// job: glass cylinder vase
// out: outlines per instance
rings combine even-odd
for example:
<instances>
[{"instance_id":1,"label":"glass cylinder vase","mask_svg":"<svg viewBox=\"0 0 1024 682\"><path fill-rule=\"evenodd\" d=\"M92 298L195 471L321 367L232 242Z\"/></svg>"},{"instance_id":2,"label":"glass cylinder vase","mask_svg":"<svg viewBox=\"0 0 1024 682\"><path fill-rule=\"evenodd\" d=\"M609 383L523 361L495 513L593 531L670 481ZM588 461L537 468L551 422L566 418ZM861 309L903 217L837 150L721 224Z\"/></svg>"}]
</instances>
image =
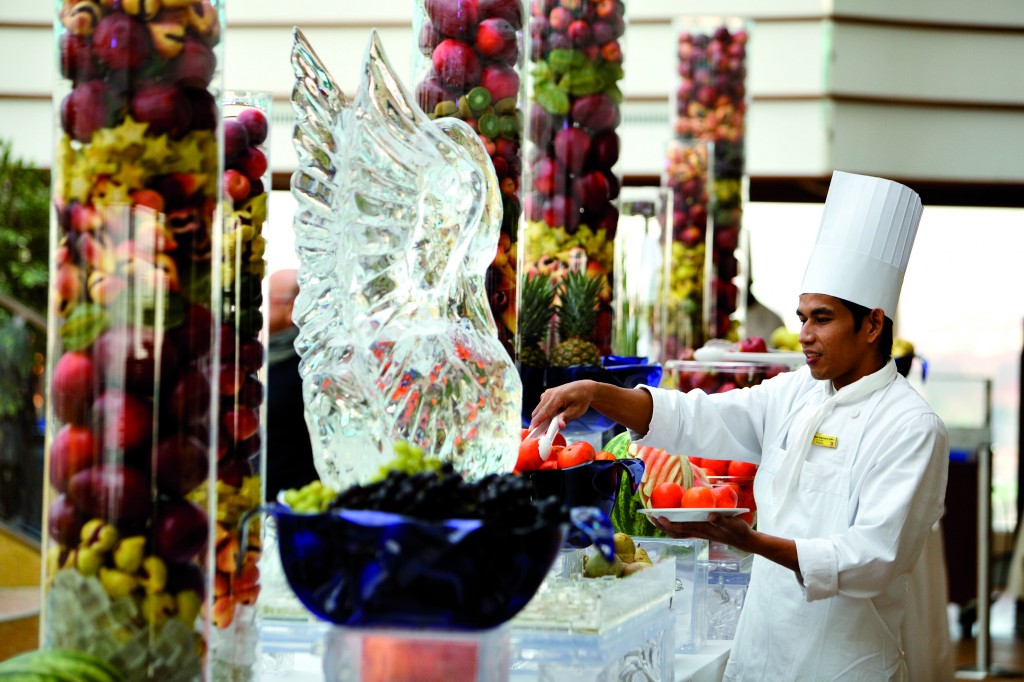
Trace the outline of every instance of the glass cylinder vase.
<instances>
[{"instance_id":1,"label":"glass cylinder vase","mask_svg":"<svg viewBox=\"0 0 1024 682\"><path fill-rule=\"evenodd\" d=\"M619 196L620 180L614 171L621 145L616 130L620 124L622 95L618 85L623 76L621 40L626 29L625 4L620 0L573 2L554 0L537 0L531 3L528 93L527 148L524 167L525 225L521 248L523 278L538 274L560 281L570 270L584 270L591 279L603 278L596 304L598 314L588 329L567 329L565 308L560 308L559 325L545 361L552 365L595 364L594 357L611 354L614 242L619 216L614 200ZM591 301L570 304L589 307Z\"/></svg>"},{"instance_id":2,"label":"glass cylinder vase","mask_svg":"<svg viewBox=\"0 0 1024 682\"><path fill-rule=\"evenodd\" d=\"M745 290L736 251L741 239L742 204L746 193L745 164L745 123L747 107L746 78L746 60L749 26L746 20L724 17L684 17L675 22L677 37L676 52L679 81L674 97L674 130L676 138L683 147L702 141L711 145L708 199L703 209L711 215L712 233L707 241L708 276L706 283L704 334L694 338L698 345L711 338L737 339L743 311L740 293ZM685 230L685 225L677 225L677 231ZM670 165L674 153L670 150Z\"/></svg>"},{"instance_id":3,"label":"glass cylinder vase","mask_svg":"<svg viewBox=\"0 0 1024 682\"><path fill-rule=\"evenodd\" d=\"M266 350L268 334L263 313L266 241L262 232L267 219L271 180L269 167L271 92L229 90L223 96L224 166L222 177L223 222L223 252L221 272L221 336L217 410L219 431L216 494L216 536L211 647L214 679L239 681L255 678L258 631L256 602L261 586L258 564L261 556L262 536L258 520L251 526L244 547L239 518L260 505L265 498L266 446Z\"/></svg>"},{"instance_id":4,"label":"glass cylinder vase","mask_svg":"<svg viewBox=\"0 0 1024 682\"><path fill-rule=\"evenodd\" d=\"M620 217L615 240L615 277L613 353L619 356L642 357L653 363L660 363L666 358L666 333L674 320L669 317L667 294L672 271L672 236L671 232L672 194L668 189L656 187L624 187L618 201Z\"/></svg>"},{"instance_id":5,"label":"glass cylinder vase","mask_svg":"<svg viewBox=\"0 0 1024 682\"><path fill-rule=\"evenodd\" d=\"M500 340L512 358L516 357L517 246L520 217L522 213L522 135L524 126L522 69L524 62L524 0L414 0L413 31L417 44L414 54L414 78L417 103L430 118L456 117L468 123L478 134L493 164L502 195L503 215L496 254L485 275L485 286Z\"/></svg>"},{"instance_id":6,"label":"glass cylinder vase","mask_svg":"<svg viewBox=\"0 0 1024 682\"><path fill-rule=\"evenodd\" d=\"M713 215L709 215L710 196L709 188L713 182L713 169L709 162L713 155L713 143L696 140L677 139L669 141L663 183L672 193L672 207L670 257L671 268L667 275L667 285L662 291L666 311L665 344L665 359L680 359L688 350L701 346L707 340L711 309L708 272L712 262L706 258L709 242L713 243L714 231Z\"/></svg>"},{"instance_id":7,"label":"glass cylinder vase","mask_svg":"<svg viewBox=\"0 0 1024 682\"><path fill-rule=\"evenodd\" d=\"M55 39L60 78L53 95L60 114L53 165L46 426L46 537L44 543L42 646L83 651L102 657L131 680L189 680L209 678L216 518L216 462L219 438L218 387L221 359L220 202L222 147L219 141L223 3L217 0L188 3L56 3Z\"/></svg>"}]
</instances>

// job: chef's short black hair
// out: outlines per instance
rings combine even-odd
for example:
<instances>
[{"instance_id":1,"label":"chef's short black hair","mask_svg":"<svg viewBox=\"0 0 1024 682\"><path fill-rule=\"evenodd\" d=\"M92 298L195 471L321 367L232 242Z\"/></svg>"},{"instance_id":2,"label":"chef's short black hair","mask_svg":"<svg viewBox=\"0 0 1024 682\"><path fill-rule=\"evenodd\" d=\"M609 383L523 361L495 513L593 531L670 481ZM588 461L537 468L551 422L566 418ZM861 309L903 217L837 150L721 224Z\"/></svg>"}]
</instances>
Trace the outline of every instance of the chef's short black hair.
<instances>
[{"instance_id":1,"label":"chef's short black hair","mask_svg":"<svg viewBox=\"0 0 1024 682\"><path fill-rule=\"evenodd\" d=\"M882 332L879 338L879 352L887 359L892 356L893 336L893 324L891 319L886 315L884 319ZM854 332L859 331L864 321L870 312L869 308L841 298L838 298L851 313L854 321Z\"/></svg>"}]
</instances>

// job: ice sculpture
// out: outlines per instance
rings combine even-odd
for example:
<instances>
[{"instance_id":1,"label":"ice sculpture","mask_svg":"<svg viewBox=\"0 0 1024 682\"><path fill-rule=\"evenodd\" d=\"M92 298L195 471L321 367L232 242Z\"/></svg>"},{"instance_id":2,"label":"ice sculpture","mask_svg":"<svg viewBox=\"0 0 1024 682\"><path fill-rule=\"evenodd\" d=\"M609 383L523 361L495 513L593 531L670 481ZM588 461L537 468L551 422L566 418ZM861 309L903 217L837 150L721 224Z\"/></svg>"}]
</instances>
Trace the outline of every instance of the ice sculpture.
<instances>
[{"instance_id":1,"label":"ice sculpture","mask_svg":"<svg viewBox=\"0 0 1024 682\"><path fill-rule=\"evenodd\" d=\"M371 31L360 84L352 100L345 96L299 29L295 29L292 58L296 81L291 100L297 117L293 140L300 162L290 184L299 204L294 219L300 290L292 315L300 330L295 345L301 357L305 411L317 469L325 483L337 488L364 481L391 459L393 442L405 439L448 461L468 479L512 469L517 455L522 387L516 369L499 341L484 289L484 274L497 246L502 207L497 179L481 141L468 125L453 117L431 122L399 81L385 55L377 33Z\"/></svg>"}]
</instances>

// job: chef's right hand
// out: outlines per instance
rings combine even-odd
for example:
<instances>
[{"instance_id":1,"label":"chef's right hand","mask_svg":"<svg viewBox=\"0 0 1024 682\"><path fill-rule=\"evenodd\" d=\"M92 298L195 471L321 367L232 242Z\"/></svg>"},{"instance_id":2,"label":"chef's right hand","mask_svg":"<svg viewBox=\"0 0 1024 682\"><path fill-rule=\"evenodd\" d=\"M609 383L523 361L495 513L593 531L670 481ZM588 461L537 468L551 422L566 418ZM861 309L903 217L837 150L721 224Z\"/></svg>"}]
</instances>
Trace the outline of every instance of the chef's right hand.
<instances>
[{"instance_id":1,"label":"chef's right hand","mask_svg":"<svg viewBox=\"0 0 1024 682\"><path fill-rule=\"evenodd\" d=\"M559 418L559 429L564 429L567 422L582 416L589 409L594 397L595 382L588 380L580 380L561 385L547 390L542 394L539 402L532 412L530 426L531 430L549 420Z\"/></svg>"}]
</instances>

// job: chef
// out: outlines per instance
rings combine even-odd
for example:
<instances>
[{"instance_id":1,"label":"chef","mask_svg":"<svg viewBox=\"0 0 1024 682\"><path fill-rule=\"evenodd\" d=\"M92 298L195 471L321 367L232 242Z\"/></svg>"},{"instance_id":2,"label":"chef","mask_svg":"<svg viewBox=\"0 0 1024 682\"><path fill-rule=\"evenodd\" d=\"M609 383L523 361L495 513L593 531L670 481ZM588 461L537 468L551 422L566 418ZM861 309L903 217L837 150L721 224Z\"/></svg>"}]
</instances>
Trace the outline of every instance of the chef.
<instances>
[{"instance_id":1,"label":"chef","mask_svg":"<svg viewBox=\"0 0 1024 682\"><path fill-rule=\"evenodd\" d=\"M739 459L759 464L753 487L758 510L757 531L739 518L712 514L704 523L655 522L671 535L719 541L755 554L750 584L725 675L725 680L907 680L902 627L910 572L916 565L927 535L942 513L948 458L948 438L942 421L896 370L891 355L893 318L922 209L919 196L903 185L883 179L836 171L832 177L818 236L804 276L797 311L806 365L751 388L710 395L645 387L630 390L590 381L576 382L545 391L533 415L534 426L549 419L572 420L591 407L631 429L636 442L698 457Z\"/></svg>"}]
</instances>

